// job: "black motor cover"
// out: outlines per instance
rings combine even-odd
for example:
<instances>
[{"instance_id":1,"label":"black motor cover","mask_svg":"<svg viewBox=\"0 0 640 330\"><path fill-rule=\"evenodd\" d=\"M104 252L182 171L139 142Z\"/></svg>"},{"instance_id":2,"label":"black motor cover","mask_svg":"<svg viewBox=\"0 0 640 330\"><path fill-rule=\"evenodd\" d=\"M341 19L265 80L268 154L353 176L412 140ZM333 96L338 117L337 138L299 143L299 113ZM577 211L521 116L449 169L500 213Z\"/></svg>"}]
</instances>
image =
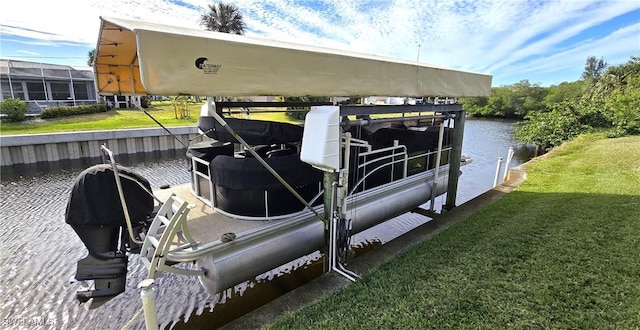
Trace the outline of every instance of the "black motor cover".
<instances>
[{"instance_id":1,"label":"black motor cover","mask_svg":"<svg viewBox=\"0 0 640 330\"><path fill-rule=\"evenodd\" d=\"M97 226L101 225L112 226L126 225L123 211L118 193L112 166L108 164L93 165L81 173L76 180L66 209L66 222L73 227L84 226ZM119 165L118 170L121 175L134 178L137 182L132 181L121 176L122 187L130 217L132 222L143 221L153 211L153 197L146 192L138 183L139 181L146 189L151 190L149 182L143 177L127 168Z\"/></svg>"},{"instance_id":2,"label":"black motor cover","mask_svg":"<svg viewBox=\"0 0 640 330\"><path fill-rule=\"evenodd\" d=\"M125 290L127 266L127 257L125 253L125 245L130 245L123 209L117 189L114 173L111 165L104 164L93 166L85 170L77 177L68 202L66 213L66 222L71 226L87 248L89 255L78 261L75 279L80 281L93 280L95 286L92 290L82 289L77 292L77 297L81 302L85 302L92 298L100 299L98 304L112 298ZM154 207L153 197L146 192L138 183L150 191L150 185L147 180L125 167L118 166L123 192L134 230L146 221L152 212Z\"/></svg>"}]
</instances>

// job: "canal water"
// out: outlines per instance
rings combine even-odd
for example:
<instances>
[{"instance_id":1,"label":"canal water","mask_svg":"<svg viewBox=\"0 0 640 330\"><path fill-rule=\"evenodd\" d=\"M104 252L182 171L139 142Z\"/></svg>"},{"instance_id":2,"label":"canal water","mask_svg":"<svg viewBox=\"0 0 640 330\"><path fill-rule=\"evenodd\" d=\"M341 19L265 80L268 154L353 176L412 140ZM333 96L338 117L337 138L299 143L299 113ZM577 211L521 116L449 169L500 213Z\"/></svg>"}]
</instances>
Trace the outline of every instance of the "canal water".
<instances>
[{"instance_id":1,"label":"canal water","mask_svg":"<svg viewBox=\"0 0 640 330\"><path fill-rule=\"evenodd\" d=\"M144 328L143 316L140 312L141 300L136 285L145 277L145 271L137 261L137 255L130 256L127 291L96 309L89 309L86 304L81 305L74 299L78 284L70 284L69 280L75 273L77 261L86 255L85 247L64 220L66 205L74 179L83 169L94 164L96 160L58 162L54 164L22 165L2 168L0 186L0 239L2 243L0 250L0 266L1 328L18 329L97 329ZM320 255L316 253L283 266L214 296L207 294L195 278L166 274L159 281L157 307L159 321L164 327L183 328L212 328L223 324L313 279L321 270ZM498 156L506 158L509 146L517 149L512 166L520 164L530 158L532 150L518 144L513 138L514 123L505 121L468 119L466 125L463 152L473 157L473 162L462 168L463 174L459 180L458 205L492 188ZM118 162L130 167L149 180L155 190L165 184L174 185L188 182L187 162L183 152L168 152L118 158ZM359 252L374 248L426 222L428 218L410 214L397 218L359 234L351 241ZM443 202L439 197L435 205L440 207Z\"/></svg>"}]
</instances>

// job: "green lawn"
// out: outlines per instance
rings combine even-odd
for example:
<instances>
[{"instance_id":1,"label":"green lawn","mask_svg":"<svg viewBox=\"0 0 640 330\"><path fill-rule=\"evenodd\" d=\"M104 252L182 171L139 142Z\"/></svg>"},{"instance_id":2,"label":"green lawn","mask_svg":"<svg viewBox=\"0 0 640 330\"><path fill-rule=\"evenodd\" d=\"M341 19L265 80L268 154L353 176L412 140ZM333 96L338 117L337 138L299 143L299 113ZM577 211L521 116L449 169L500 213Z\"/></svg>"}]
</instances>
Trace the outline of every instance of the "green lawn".
<instances>
[{"instance_id":1,"label":"green lawn","mask_svg":"<svg viewBox=\"0 0 640 330\"><path fill-rule=\"evenodd\" d=\"M42 120L30 120L20 123L0 122L0 135L31 134L59 132L65 132L99 130L111 130L133 128L158 127L158 125L143 112L136 109L113 109L105 113L92 114ZM165 126L169 127L176 126L192 126L196 125L200 111L201 104L189 104L190 118L177 119L172 104L155 105L147 110L152 116ZM250 118L255 119L270 120L296 123L301 122L289 119L284 113L253 113ZM235 116L245 118L241 114Z\"/></svg>"},{"instance_id":2,"label":"green lawn","mask_svg":"<svg viewBox=\"0 0 640 330\"><path fill-rule=\"evenodd\" d=\"M273 325L271 329L470 329L539 328L590 329L606 328L637 329L640 323L640 136L606 140L602 135L587 135L554 150L550 154L526 164L528 179L521 187L432 239L421 244L364 277L359 281L315 304L282 318Z\"/></svg>"}]
</instances>

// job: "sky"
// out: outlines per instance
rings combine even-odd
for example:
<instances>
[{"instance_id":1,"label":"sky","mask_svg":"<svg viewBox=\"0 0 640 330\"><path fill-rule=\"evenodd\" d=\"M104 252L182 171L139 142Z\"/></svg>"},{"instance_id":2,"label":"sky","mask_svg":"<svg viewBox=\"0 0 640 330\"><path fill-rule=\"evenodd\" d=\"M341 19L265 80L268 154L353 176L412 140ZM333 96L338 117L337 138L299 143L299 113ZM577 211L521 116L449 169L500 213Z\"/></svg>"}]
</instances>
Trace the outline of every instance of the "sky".
<instances>
[{"instance_id":1,"label":"sky","mask_svg":"<svg viewBox=\"0 0 640 330\"><path fill-rule=\"evenodd\" d=\"M238 7L247 26L246 35L345 50L431 64L493 75L493 86L509 85L526 79L543 87L580 79L587 56L602 58L610 65L621 64L640 54L640 0L373 0L226 0ZM87 53L96 46L101 16L124 18L201 29L199 19L213 0L14 0L3 2L0 12L0 57L28 61L87 67Z\"/></svg>"}]
</instances>

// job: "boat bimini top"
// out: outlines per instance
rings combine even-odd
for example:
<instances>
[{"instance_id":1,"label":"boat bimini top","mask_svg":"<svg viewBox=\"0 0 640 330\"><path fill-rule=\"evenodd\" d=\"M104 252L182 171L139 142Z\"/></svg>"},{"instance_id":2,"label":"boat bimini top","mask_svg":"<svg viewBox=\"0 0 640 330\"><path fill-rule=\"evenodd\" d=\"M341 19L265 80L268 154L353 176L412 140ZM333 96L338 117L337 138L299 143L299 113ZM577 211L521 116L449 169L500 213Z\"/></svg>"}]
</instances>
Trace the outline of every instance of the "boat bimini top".
<instances>
[{"instance_id":1,"label":"boat bimini top","mask_svg":"<svg viewBox=\"0 0 640 330\"><path fill-rule=\"evenodd\" d=\"M115 18L101 18L101 26L94 60L97 85L100 94L139 95L143 94L164 95L188 94L193 95L260 96L313 96L352 97L378 95L405 97L439 96L460 97L490 96L492 76L413 62L351 52L243 36Z\"/></svg>"}]
</instances>

